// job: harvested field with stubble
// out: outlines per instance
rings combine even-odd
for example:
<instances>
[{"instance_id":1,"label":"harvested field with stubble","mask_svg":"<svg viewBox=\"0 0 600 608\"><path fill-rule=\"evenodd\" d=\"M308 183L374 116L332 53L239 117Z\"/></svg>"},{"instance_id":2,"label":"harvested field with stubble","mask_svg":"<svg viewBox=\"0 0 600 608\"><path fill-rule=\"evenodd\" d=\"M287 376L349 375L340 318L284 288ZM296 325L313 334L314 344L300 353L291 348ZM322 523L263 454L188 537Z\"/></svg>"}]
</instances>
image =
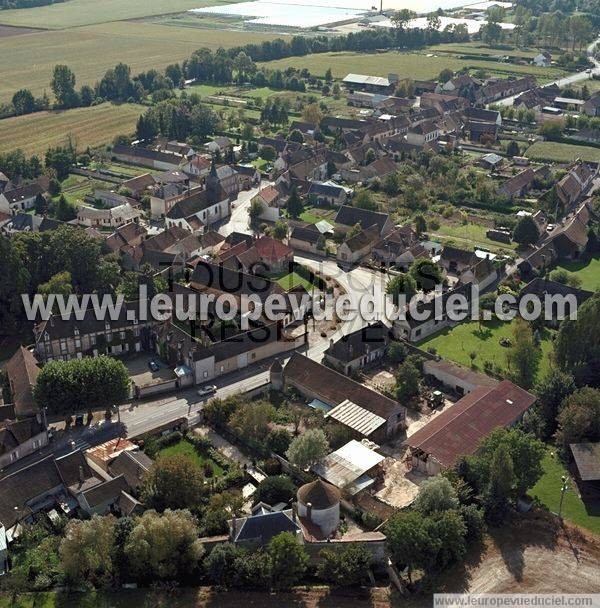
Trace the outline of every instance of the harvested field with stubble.
<instances>
[{"instance_id":1,"label":"harvested field with stubble","mask_svg":"<svg viewBox=\"0 0 600 608\"><path fill-rule=\"evenodd\" d=\"M142 18L152 16L181 12L193 8L230 3L226 0L69 0L65 2L58 2L54 4L26 9L4 10L0 12L0 23L19 26L32 27L42 27L48 29L59 29L108 22Z\"/></svg>"},{"instance_id":2,"label":"harvested field with stubble","mask_svg":"<svg viewBox=\"0 0 600 608\"><path fill-rule=\"evenodd\" d=\"M273 39L279 35L248 32L233 32L217 30L175 27L143 22L114 22L59 31L40 31L22 36L0 37L0 102L9 100L17 89L27 87L37 96L45 90L51 94L49 85L55 65L60 63L68 65L75 73L78 87L84 84L94 85L107 71L121 61L130 66L133 74L150 69L162 69L172 63L180 62L189 57L193 51L205 47L215 50L220 47L229 47Z\"/></svg>"},{"instance_id":3,"label":"harvested field with stubble","mask_svg":"<svg viewBox=\"0 0 600 608\"><path fill-rule=\"evenodd\" d=\"M111 143L114 137L121 134L129 134L134 132L138 116L145 110L144 106L133 104L116 105L107 103L97 106L61 111L40 112L33 114L0 120L0 154L19 148L27 154L35 154L43 155L48 148L66 143L68 136L72 135L79 150L104 144Z\"/></svg>"}]
</instances>

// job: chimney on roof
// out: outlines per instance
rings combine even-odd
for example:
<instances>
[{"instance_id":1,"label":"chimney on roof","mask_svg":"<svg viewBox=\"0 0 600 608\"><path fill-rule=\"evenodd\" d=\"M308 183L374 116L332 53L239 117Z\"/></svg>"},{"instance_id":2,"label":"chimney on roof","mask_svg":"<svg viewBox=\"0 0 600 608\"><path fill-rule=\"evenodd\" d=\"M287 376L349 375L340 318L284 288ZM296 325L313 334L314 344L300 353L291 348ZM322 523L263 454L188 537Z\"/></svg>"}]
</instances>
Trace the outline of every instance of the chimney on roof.
<instances>
[{"instance_id":1,"label":"chimney on roof","mask_svg":"<svg viewBox=\"0 0 600 608\"><path fill-rule=\"evenodd\" d=\"M83 466L81 465L79 465L78 470L79 483L83 484L85 479L84 477Z\"/></svg>"},{"instance_id":2,"label":"chimney on roof","mask_svg":"<svg viewBox=\"0 0 600 608\"><path fill-rule=\"evenodd\" d=\"M312 521L312 503L308 502L307 504L306 502L306 518L310 521Z\"/></svg>"}]
</instances>

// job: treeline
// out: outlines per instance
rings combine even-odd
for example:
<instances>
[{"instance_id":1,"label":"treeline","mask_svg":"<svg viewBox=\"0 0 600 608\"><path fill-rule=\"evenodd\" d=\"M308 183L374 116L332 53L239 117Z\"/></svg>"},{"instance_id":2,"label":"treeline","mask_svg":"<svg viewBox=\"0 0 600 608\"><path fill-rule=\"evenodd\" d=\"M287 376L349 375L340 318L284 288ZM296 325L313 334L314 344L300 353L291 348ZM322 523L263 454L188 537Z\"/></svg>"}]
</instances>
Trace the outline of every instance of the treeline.
<instances>
[{"instance_id":1,"label":"treeline","mask_svg":"<svg viewBox=\"0 0 600 608\"><path fill-rule=\"evenodd\" d=\"M561 13L564 15L570 15L576 12L589 18L593 23L595 27L600 26L600 0L580 0L578 3L573 0L516 0L515 7L530 10L533 15L540 15L544 13Z\"/></svg>"}]
</instances>

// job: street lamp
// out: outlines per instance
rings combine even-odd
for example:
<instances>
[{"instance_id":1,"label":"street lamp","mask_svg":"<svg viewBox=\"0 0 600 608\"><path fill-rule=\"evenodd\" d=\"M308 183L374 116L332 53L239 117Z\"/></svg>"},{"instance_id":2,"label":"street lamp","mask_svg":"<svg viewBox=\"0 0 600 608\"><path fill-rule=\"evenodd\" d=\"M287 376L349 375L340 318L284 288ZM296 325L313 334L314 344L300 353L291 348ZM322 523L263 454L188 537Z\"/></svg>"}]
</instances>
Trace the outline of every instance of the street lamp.
<instances>
[{"instance_id":1,"label":"street lamp","mask_svg":"<svg viewBox=\"0 0 600 608\"><path fill-rule=\"evenodd\" d=\"M562 521L562 511L564 496L569 488L567 481L568 482L567 478L565 476L561 476L562 484L561 490L561 494L559 506L558 516Z\"/></svg>"}]
</instances>

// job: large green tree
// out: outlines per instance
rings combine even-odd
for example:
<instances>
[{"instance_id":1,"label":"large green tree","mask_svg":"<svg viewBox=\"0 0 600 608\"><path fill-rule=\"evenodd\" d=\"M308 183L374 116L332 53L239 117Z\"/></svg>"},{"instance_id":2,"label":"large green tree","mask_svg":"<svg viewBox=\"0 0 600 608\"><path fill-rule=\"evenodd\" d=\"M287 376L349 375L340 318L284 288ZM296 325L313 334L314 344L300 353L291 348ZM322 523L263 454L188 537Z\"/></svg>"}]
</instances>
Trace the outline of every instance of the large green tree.
<instances>
[{"instance_id":1,"label":"large green tree","mask_svg":"<svg viewBox=\"0 0 600 608\"><path fill-rule=\"evenodd\" d=\"M310 429L305 432L294 439L291 443L286 453L287 458L294 464L300 468L305 469L315 464L323 458L329 451L329 445L325 433L320 429Z\"/></svg>"},{"instance_id":2,"label":"large green tree","mask_svg":"<svg viewBox=\"0 0 600 608\"><path fill-rule=\"evenodd\" d=\"M198 537L198 528L194 517L187 510L166 510L162 515L150 509L137 519L126 544L125 549L131 571L143 582L148 583L158 580L172 580L192 582L194 576L198 576L198 568L204 551Z\"/></svg>"},{"instance_id":3,"label":"large green tree","mask_svg":"<svg viewBox=\"0 0 600 608\"><path fill-rule=\"evenodd\" d=\"M89 521L73 520L68 524L60 546L60 560L67 581L77 586L88 585L95 587L101 587L108 586L112 583L114 572L113 556L115 547L114 540L114 534L116 519L112 516L101 517L95 514Z\"/></svg>"},{"instance_id":4,"label":"large green tree","mask_svg":"<svg viewBox=\"0 0 600 608\"><path fill-rule=\"evenodd\" d=\"M320 552L320 561L317 570L318 576L327 582L339 586L345 586L356 585L368 580L368 571L372 558L370 551L366 546L359 544L352 543L340 551L325 549Z\"/></svg>"},{"instance_id":5,"label":"large green tree","mask_svg":"<svg viewBox=\"0 0 600 608\"><path fill-rule=\"evenodd\" d=\"M130 381L127 369L121 361L107 356L99 356L65 361L59 360L49 362L42 368L34 388L35 397L40 407L47 408L49 414L61 414L68 415L83 410L106 409L125 400L129 394Z\"/></svg>"},{"instance_id":6,"label":"large green tree","mask_svg":"<svg viewBox=\"0 0 600 608\"><path fill-rule=\"evenodd\" d=\"M597 293L578 308L577 320L562 320L554 347L556 359L560 369L573 375L578 386L600 386L600 293Z\"/></svg>"},{"instance_id":7,"label":"large green tree","mask_svg":"<svg viewBox=\"0 0 600 608\"><path fill-rule=\"evenodd\" d=\"M200 469L190 456L179 454L160 456L145 476L142 486L142 494L145 504L161 512L167 509L193 509L199 507L205 493L204 478Z\"/></svg>"},{"instance_id":8,"label":"large green tree","mask_svg":"<svg viewBox=\"0 0 600 608\"><path fill-rule=\"evenodd\" d=\"M558 425L557 438L562 447L563 453L567 456L570 443L589 442L600 442L600 390L584 386L565 399L558 417Z\"/></svg>"},{"instance_id":9,"label":"large green tree","mask_svg":"<svg viewBox=\"0 0 600 608\"><path fill-rule=\"evenodd\" d=\"M515 227L513 234L513 240L518 243L523 245L534 244L539 240L540 232L535 220L530 216L523 216L518 222Z\"/></svg>"},{"instance_id":10,"label":"large green tree","mask_svg":"<svg viewBox=\"0 0 600 608\"><path fill-rule=\"evenodd\" d=\"M50 86L56 98L58 108L70 108L76 106L78 101L75 89L76 80L75 75L72 70L65 65L56 65L54 69Z\"/></svg>"},{"instance_id":11,"label":"large green tree","mask_svg":"<svg viewBox=\"0 0 600 608\"><path fill-rule=\"evenodd\" d=\"M308 565L308 556L303 546L291 532L284 532L277 535L270 540L267 547L267 553L270 559L271 567L271 583L273 588L277 590L287 589L298 583L302 578L306 572Z\"/></svg>"},{"instance_id":12,"label":"large green tree","mask_svg":"<svg viewBox=\"0 0 600 608\"><path fill-rule=\"evenodd\" d=\"M507 352L507 362L514 382L525 389L529 389L534 385L541 357L540 349L534 338L533 332L531 327L527 322L522 319L517 319L514 324L512 342L511 346Z\"/></svg>"}]
</instances>

